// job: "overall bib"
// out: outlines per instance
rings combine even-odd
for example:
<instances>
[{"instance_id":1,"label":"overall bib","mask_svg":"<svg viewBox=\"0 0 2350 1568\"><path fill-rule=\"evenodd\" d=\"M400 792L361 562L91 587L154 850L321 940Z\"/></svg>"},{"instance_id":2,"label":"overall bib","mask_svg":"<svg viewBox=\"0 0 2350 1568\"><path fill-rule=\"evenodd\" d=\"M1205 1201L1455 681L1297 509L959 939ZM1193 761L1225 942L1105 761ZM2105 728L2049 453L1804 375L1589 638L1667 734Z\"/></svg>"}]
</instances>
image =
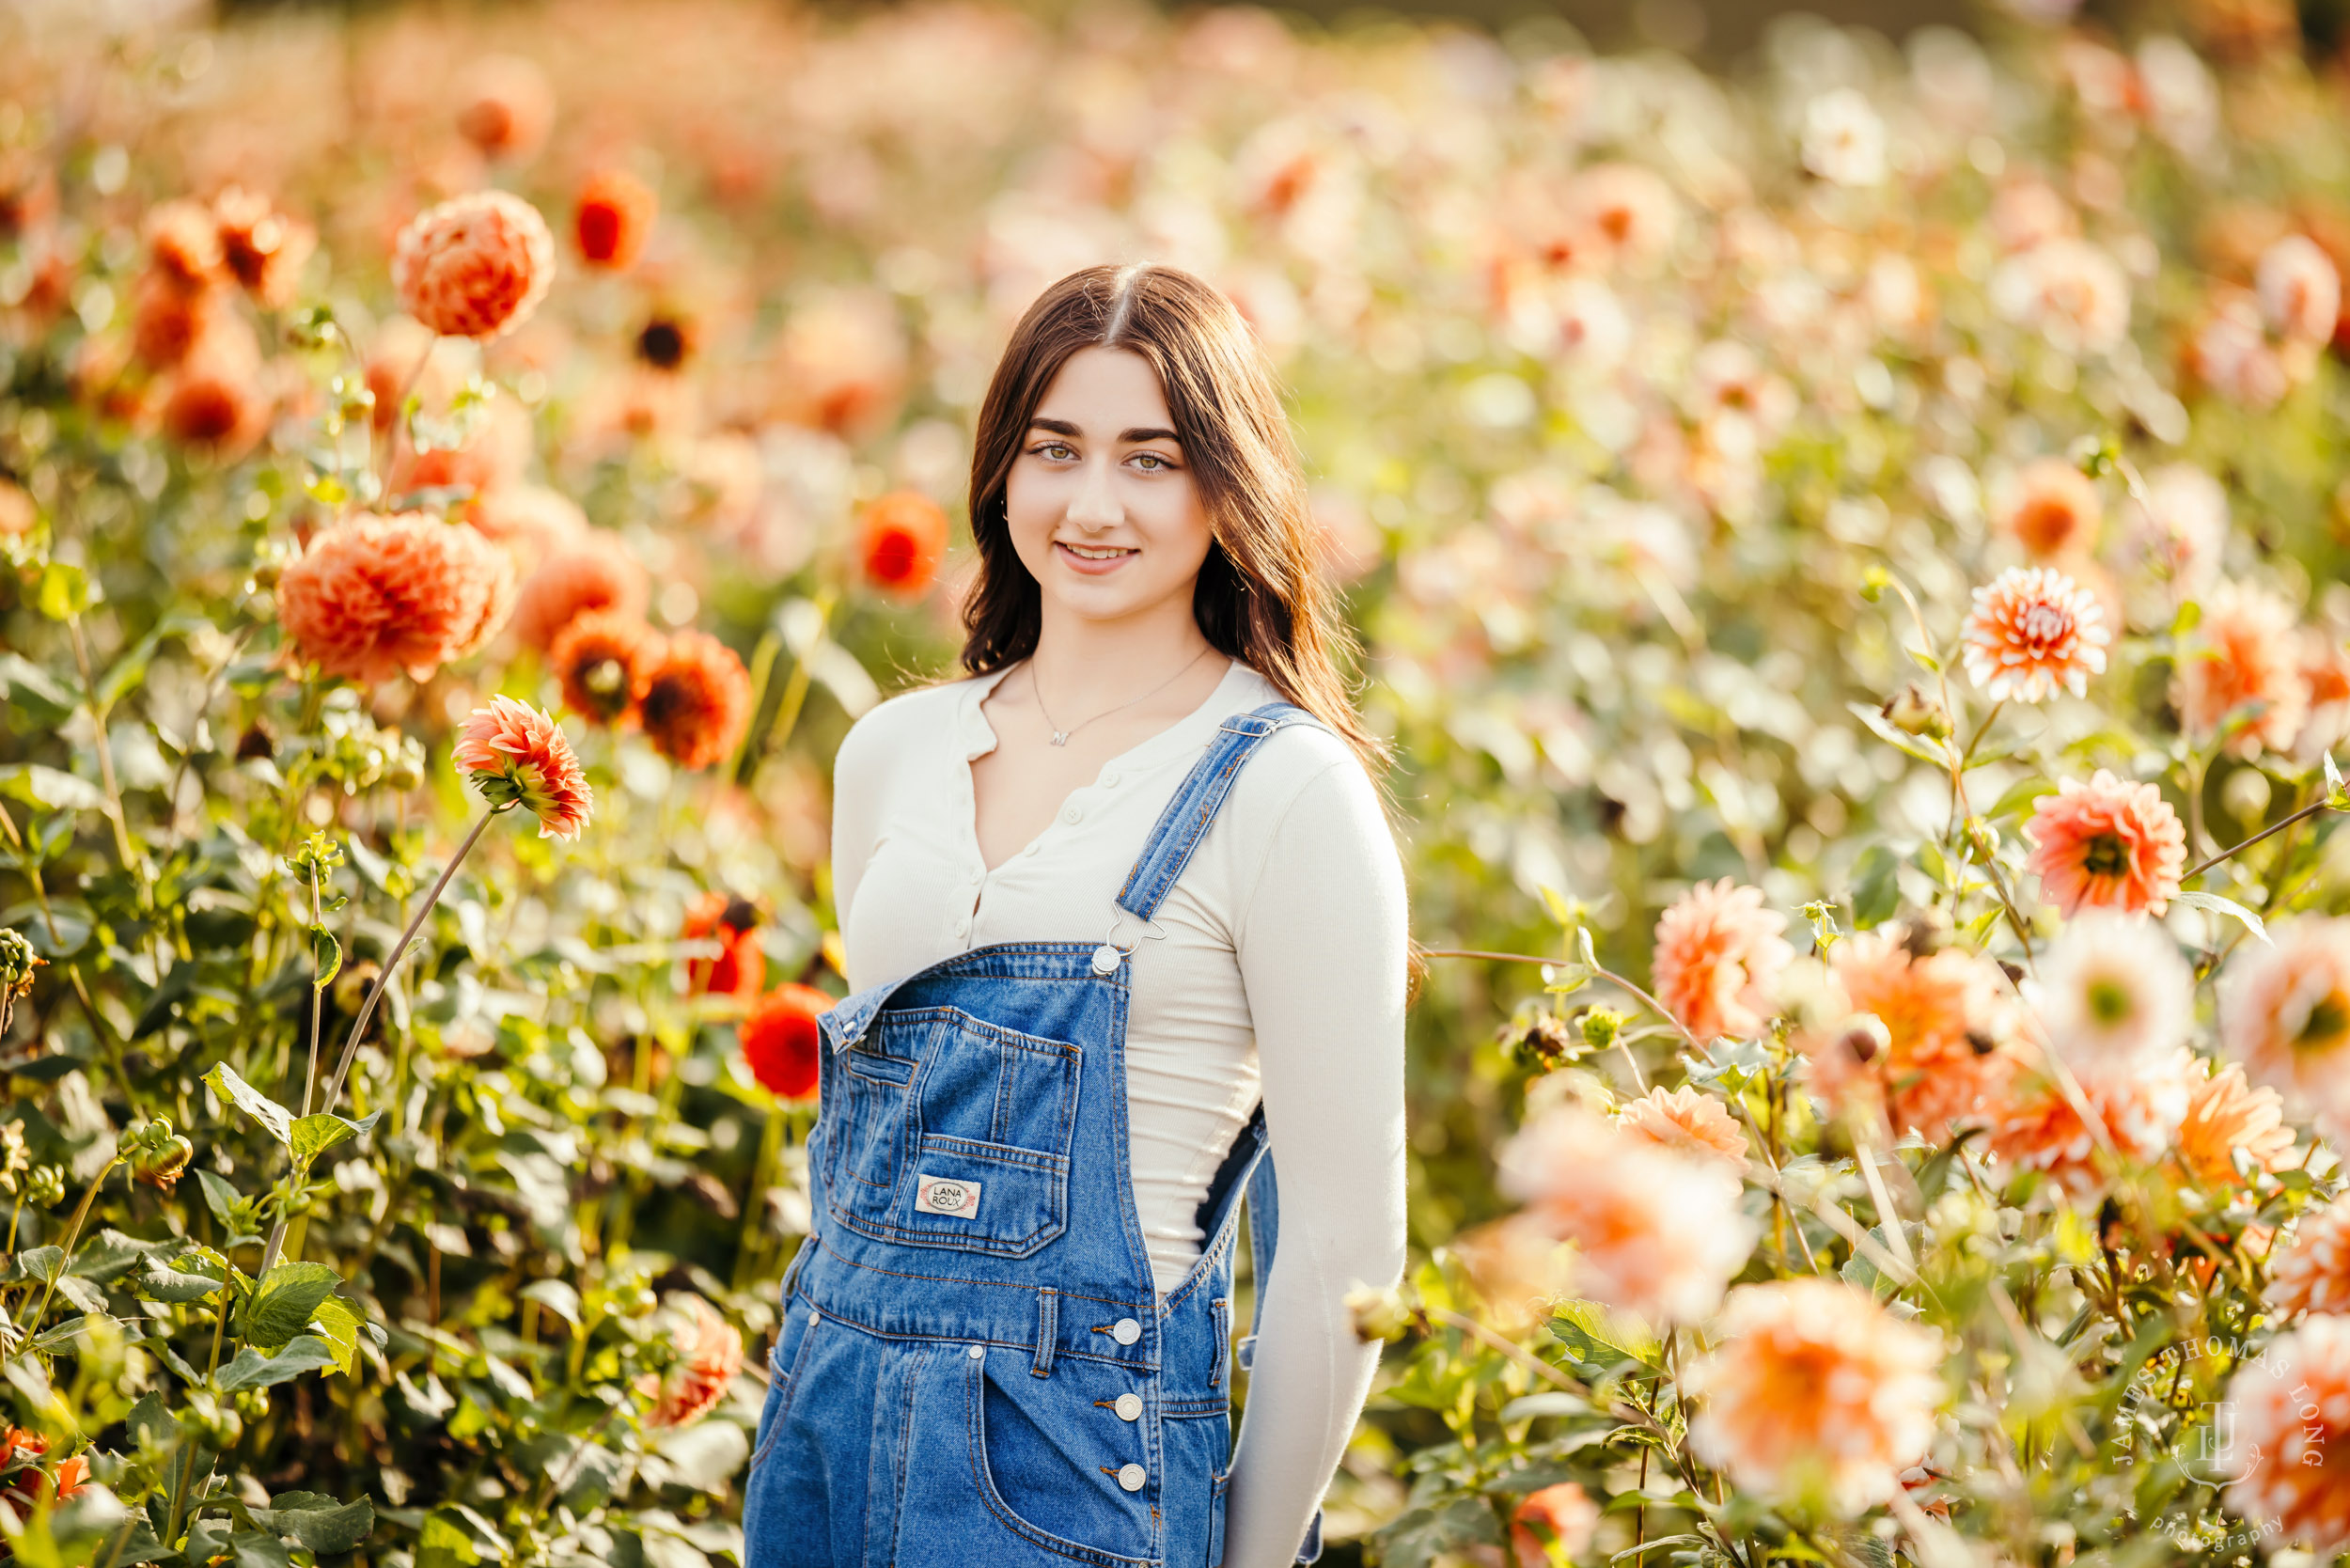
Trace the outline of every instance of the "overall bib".
<instances>
[{"instance_id":1,"label":"overall bib","mask_svg":"<svg viewBox=\"0 0 2350 1568\"><path fill-rule=\"evenodd\" d=\"M845 999L822 1017L821 1110L810 1148L813 1226L783 1280L782 1322L746 1487L744 1568L964 1568L981 1565L1211 1568L1220 1562L1230 1439L1230 1292L1236 1215L1246 1188L1258 1280L1267 1278L1276 1241L1276 1197L1261 1107L1235 1140L1198 1211L1203 1250L1181 1286L1158 1297L1131 1188L1123 1056L1133 944L1114 941L1125 916L1148 928L1255 748L1283 726L1313 719L1278 702L1228 719L1173 796L1117 898L1110 941L987 945ZM1300 1561L1319 1553L1319 1513Z\"/></svg>"}]
</instances>

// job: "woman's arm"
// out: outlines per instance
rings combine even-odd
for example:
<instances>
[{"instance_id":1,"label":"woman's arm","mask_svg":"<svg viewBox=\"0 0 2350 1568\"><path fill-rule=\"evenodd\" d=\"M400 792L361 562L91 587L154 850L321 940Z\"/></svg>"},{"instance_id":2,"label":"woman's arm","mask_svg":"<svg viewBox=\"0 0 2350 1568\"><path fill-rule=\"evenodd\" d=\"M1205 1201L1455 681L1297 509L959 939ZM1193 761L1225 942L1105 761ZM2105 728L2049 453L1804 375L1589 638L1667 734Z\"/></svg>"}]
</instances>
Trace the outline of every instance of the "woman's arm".
<instances>
[{"instance_id":1,"label":"woman's arm","mask_svg":"<svg viewBox=\"0 0 2350 1568\"><path fill-rule=\"evenodd\" d=\"M833 774L832 820L830 854L833 901L837 927L845 934L854 891L870 858L879 835L882 808L881 781L887 768L888 733L869 721L882 711L878 708L852 727L836 753Z\"/></svg>"},{"instance_id":2,"label":"woman's arm","mask_svg":"<svg viewBox=\"0 0 2350 1568\"><path fill-rule=\"evenodd\" d=\"M1255 890L1236 928L1236 949L1256 1032L1266 1117L1278 1175L1279 1233L1265 1299L1228 1505L1225 1563L1231 1568L1284 1568L1292 1562L1359 1416L1379 1352L1355 1341L1343 1297L1358 1283L1383 1287L1401 1278L1405 1248L1403 1070L1406 906L1402 868L1373 785L1349 757L1322 769L1294 798L1277 826Z\"/></svg>"}]
</instances>

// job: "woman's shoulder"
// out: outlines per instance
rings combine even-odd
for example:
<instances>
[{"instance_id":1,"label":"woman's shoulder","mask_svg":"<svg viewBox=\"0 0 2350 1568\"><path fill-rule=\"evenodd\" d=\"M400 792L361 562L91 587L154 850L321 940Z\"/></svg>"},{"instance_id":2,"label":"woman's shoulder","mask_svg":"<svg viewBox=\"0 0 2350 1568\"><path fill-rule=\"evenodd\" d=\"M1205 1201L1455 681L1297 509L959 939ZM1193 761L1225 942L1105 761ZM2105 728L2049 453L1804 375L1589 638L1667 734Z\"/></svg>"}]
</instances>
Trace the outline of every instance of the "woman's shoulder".
<instances>
[{"instance_id":1,"label":"woman's shoulder","mask_svg":"<svg viewBox=\"0 0 2350 1568\"><path fill-rule=\"evenodd\" d=\"M835 757L836 778L866 776L920 745L933 743L955 722L969 689L984 677L966 677L920 686L891 697L870 708L852 724Z\"/></svg>"},{"instance_id":2,"label":"woman's shoulder","mask_svg":"<svg viewBox=\"0 0 2350 1568\"><path fill-rule=\"evenodd\" d=\"M1235 783L1235 799L1256 815L1265 812L1283 814L1305 795L1360 798L1376 804L1378 790L1350 743L1317 721L1295 716L1259 746ZM1244 713L1284 698L1263 677L1249 669L1255 690Z\"/></svg>"}]
</instances>

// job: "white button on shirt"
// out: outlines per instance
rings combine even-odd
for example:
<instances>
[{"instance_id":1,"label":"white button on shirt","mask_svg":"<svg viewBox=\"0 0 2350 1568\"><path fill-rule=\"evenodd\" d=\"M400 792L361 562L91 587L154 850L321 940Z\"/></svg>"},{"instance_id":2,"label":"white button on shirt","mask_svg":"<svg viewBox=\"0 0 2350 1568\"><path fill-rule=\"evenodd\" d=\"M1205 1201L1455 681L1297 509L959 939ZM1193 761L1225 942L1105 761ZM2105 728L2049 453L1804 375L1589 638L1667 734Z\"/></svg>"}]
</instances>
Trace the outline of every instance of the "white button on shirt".
<instances>
[{"instance_id":1,"label":"white button on shirt","mask_svg":"<svg viewBox=\"0 0 2350 1568\"><path fill-rule=\"evenodd\" d=\"M1228 1561L1287 1560L1344 1447L1367 1392L1377 1351L1355 1341L1344 1296L1356 1282L1384 1287L1400 1277L1403 1255L1402 1013L1406 917L1401 867L1376 790L1343 741L1305 725L1277 734L1250 760L1148 930L1115 916L1114 901L1163 809L1226 719L1278 698L1260 673L1233 663L1210 698L1187 716L1112 760L1080 798L1059 802L1052 827L980 879L978 898L965 875L978 855L969 762L996 744L980 704L1007 670L914 691L876 706L854 724L835 760L833 871L850 989L859 992L980 946L1008 942L1133 943L1132 953L1109 966L1129 985L1124 1064L1129 1171L1153 1285L1163 1294L1182 1283L1203 1244L1194 1218L1220 1162L1261 1097L1280 1165L1284 1245L1266 1285L1259 1362L1233 1469Z\"/></svg>"}]
</instances>

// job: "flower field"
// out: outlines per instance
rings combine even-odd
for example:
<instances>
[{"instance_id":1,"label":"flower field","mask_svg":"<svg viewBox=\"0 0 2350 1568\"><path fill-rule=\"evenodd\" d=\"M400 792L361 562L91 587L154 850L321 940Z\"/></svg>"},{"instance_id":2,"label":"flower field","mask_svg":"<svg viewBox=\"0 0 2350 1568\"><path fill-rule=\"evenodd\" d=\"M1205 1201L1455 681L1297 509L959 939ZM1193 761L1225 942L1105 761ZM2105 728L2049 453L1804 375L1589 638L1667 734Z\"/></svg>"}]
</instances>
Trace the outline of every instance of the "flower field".
<instances>
[{"instance_id":1,"label":"flower field","mask_svg":"<svg viewBox=\"0 0 2350 1568\"><path fill-rule=\"evenodd\" d=\"M1372 1404L1330 1496L1328 1561L1406 1565L2322 1563L2350 1537L2350 652L2346 87L2270 0L2204 0L2144 24L2071 23L2049 4L1901 42L1791 20L1727 75L1664 55L1592 55L1563 27L1292 26L1259 11L1024 13L972 3L839 14L706 1L251 15L39 0L0 11L0 1546L25 1562L691 1567L731 1560L781 1273L807 1227L817 1015L841 989L825 859L832 748L879 697L951 669L972 416L1009 325L1046 282L1098 259L1147 256L1199 271L1237 300L1281 368L1354 622L1425 954L1411 1026L1412 1271L1356 1298L1359 1331L1390 1341Z\"/></svg>"}]
</instances>

